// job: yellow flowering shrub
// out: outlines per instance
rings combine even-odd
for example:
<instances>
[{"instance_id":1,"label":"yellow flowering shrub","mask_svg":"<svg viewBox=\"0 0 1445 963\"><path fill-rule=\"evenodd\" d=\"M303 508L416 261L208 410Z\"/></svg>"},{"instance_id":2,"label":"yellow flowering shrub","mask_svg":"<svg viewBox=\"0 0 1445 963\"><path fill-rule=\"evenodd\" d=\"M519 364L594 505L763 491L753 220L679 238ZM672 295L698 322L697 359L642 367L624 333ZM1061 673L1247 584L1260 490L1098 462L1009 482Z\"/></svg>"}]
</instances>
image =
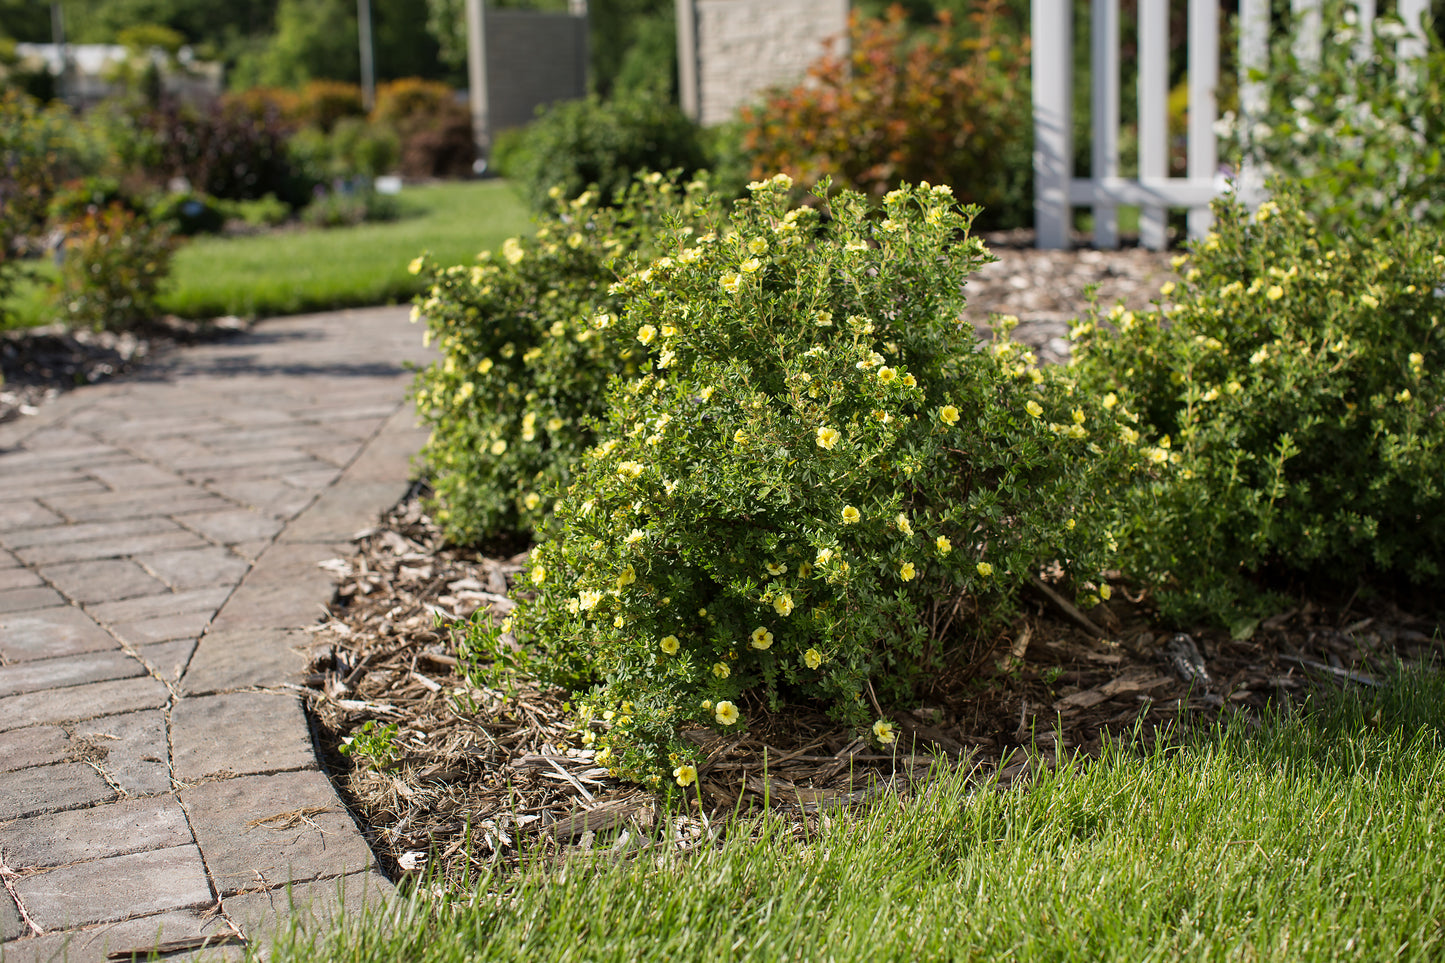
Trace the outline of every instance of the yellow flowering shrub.
<instances>
[{"instance_id":1,"label":"yellow flowering shrub","mask_svg":"<svg viewBox=\"0 0 1445 963\"><path fill-rule=\"evenodd\" d=\"M877 729L869 689L886 704L906 701L941 668L969 663L992 640L1014 591L1045 561L1057 560L1087 577L1105 563L1107 532L1101 524L1067 524L1109 510L1104 479L1128 462L1113 413L1081 396L1062 377L1034 371L1024 348L1006 338L986 350L959 317L964 279L989 257L946 187L904 188L889 194L878 213L852 192L822 202L825 209L788 209L786 177L753 184L725 230L706 235L676 233L657 258L619 282L627 299L610 334L641 349L639 378L613 381L601 441L584 457L530 566L546 573L536 596L518 608L513 628L557 680L575 691L610 767L631 778L666 777L690 757L679 731L703 725L736 732L758 706L808 698L884 743L893 729ZM1032 399L1046 417L1032 417L1024 407Z\"/></svg>"},{"instance_id":2,"label":"yellow flowering shrub","mask_svg":"<svg viewBox=\"0 0 1445 963\"><path fill-rule=\"evenodd\" d=\"M424 319L441 357L418 375L412 391L420 413L432 432L422 454L435 494L435 516L452 539L466 544L540 526L550 515L557 489L568 479L572 462L594 441L590 421L603 415L606 379L614 373L637 373L644 347L607 336L623 297L610 287L634 260L651 257L664 223L709 224L718 207L699 180L680 188L658 173L642 175L608 207L590 192L569 200L559 194L531 238L509 238L498 252L482 252L474 265L439 266L420 256L411 268L430 277L429 287L416 299L414 316Z\"/></svg>"},{"instance_id":3,"label":"yellow flowering shrub","mask_svg":"<svg viewBox=\"0 0 1445 963\"><path fill-rule=\"evenodd\" d=\"M1101 311L1081 324L1074 369L1084 389L1139 417L1129 426L1153 466L1146 482L1127 495L1130 526L1120 529L1121 567L1159 587L1164 611L1180 621L1204 617L1241 626L1270 607L1265 592L1301 584L1352 591L1362 582L1437 584L1445 557L1445 380L1445 256L1445 241L1435 229L1402 230L1382 237L1356 229L1326 240L1297 191L1277 184L1276 197L1253 214L1227 202L1216 207L1216 231L1191 249L1170 305L1149 312Z\"/></svg>"}]
</instances>

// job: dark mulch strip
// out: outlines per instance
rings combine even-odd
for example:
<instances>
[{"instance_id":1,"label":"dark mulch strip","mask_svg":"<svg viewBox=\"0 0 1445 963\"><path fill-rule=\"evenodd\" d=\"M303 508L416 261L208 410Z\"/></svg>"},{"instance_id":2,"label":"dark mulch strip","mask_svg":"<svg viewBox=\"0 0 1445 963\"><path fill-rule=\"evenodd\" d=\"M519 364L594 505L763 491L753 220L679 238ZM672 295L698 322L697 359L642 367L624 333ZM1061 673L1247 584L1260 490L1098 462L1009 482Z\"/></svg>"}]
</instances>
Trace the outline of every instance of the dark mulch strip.
<instances>
[{"instance_id":1,"label":"dark mulch strip","mask_svg":"<svg viewBox=\"0 0 1445 963\"><path fill-rule=\"evenodd\" d=\"M246 326L236 319L221 319L203 324L168 317L144 327L124 332L69 330L59 325L0 332L0 424L36 413L40 407L68 391L122 374L178 345L194 344L229 337Z\"/></svg>"}]
</instances>

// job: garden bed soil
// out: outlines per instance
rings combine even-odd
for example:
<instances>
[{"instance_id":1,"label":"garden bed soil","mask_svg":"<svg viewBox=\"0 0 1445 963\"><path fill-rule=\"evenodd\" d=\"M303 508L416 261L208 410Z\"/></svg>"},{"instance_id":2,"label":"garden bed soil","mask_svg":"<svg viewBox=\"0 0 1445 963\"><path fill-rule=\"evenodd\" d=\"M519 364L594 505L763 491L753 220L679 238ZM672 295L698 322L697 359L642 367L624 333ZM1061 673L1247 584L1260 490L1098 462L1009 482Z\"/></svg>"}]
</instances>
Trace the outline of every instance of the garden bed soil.
<instances>
[{"instance_id":1,"label":"garden bed soil","mask_svg":"<svg viewBox=\"0 0 1445 963\"><path fill-rule=\"evenodd\" d=\"M35 414L43 405L76 388L100 382L123 373L177 345L191 344L230 336L246 327L243 321L228 317L204 324L167 317L145 327L125 332L69 330L58 323L35 328L0 332L0 424Z\"/></svg>"},{"instance_id":2,"label":"garden bed soil","mask_svg":"<svg viewBox=\"0 0 1445 963\"><path fill-rule=\"evenodd\" d=\"M762 704L744 704L749 730L734 737L703 730L690 734L704 757L698 787L668 795L613 779L594 759L564 707L565 695L508 673L468 678L456 644L467 618L503 618L512 608L509 592L526 554L495 557L449 546L426 514L420 490L359 539L357 554L326 563L340 581L328 621L315 627L308 700L325 761L388 872L399 878L434 870L433 884L469 885L483 874L516 867L524 854L563 857L599 849L622 851L656 838L664 819L674 845L698 846L737 814L768 806L788 812L800 830L887 792L907 792L945 766L970 768L980 784L1014 785L1038 769L1097 755L1110 738L1134 739L1139 748L1201 726L1291 703L1321 686L1377 685L1398 662L1427 662L1441 653L1440 625L1384 605L1323 609L1306 603L1262 621L1248 638L1162 632L1150 625L1148 609L1125 591L1087 613L1072 612L1042 583L979 665L939 681L913 705L889 713L899 739L883 749L811 711L771 713ZM371 721L397 725L393 756L384 766L339 752L344 740Z\"/></svg>"}]
</instances>

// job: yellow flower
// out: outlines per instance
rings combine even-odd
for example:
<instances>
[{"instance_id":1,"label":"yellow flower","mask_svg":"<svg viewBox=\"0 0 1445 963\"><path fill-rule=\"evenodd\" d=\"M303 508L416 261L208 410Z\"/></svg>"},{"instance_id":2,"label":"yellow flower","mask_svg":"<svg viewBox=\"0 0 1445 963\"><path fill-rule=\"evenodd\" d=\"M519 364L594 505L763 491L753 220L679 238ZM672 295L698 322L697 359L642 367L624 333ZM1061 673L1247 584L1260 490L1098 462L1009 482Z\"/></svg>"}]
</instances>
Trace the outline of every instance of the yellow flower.
<instances>
[{"instance_id":1,"label":"yellow flower","mask_svg":"<svg viewBox=\"0 0 1445 963\"><path fill-rule=\"evenodd\" d=\"M639 328L636 339L644 345L648 345L655 339L658 330L651 324L645 324Z\"/></svg>"},{"instance_id":2,"label":"yellow flower","mask_svg":"<svg viewBox=\"0 0 1445 963\"><path fill-rule=\"evenodd\" d=\"M669 635L660 640L660 647L663 652L668 655L676 655L679 650L680 644L678 638L674 635Z\"/></svg>"},{"instance_id":3,"label":"yellow flower","mask_svg":"<svg viewBox=\"0 0 1445 963\"><path fill-rule=\"evenodd\" d=\"M1035 401L1031 399L1026 403L1025 408L1028 414L1036 418L1041 417L1043 410L1041 406Z\"/></svg>"},{"instance_id":4,"label":"yellow flower","mask_svg":"<svg viewBox=\"0 0 1445 963\"><path fill-rule=\"evenodd\" d=\"M778 614L786 617L790 615L794 608L794 602L790 594L785 593L774 599L773 605Z\"/></svg>"},{"instance_id":5,"label":"yellow flower","mask_svg":"<svg viewBox=\"0 0 1445 963\"><path fill-rule=\"evenodd\" d=\"M532 569L530 576L531 582L535 585L540 585L545 582L547 571L544 566L538 565Z\"/></svg>"},{"instance_id":6,"label":"yellow flower","mask_svg":"<svg viewBox=\"0 0 1445 963\"><path fill-rule=\"evenodd\" d=\"M1100 598L1106 601L1110 599L1112 594L1111 586L1107 583L1103 583L1099 586L1098 593Z\"/></svg>"},{"instance_id":7,"label":"yellow flower","mask_svg":"<svg viewBox=\"0 0 1445 963\"><path fill-rule=\"evenodd\" d=\"M742 279L741 275L736 273L728 273L723 276L720 283L724 290L730 294L736 294L740 287Z\"/></svg>"},{"instance_id":8,"label":"yellow flower","mask_svg":"<svg viewBox=\"0 0 1445 963\"><path fill-rule=\"evenodd\" d=\"M892 744L896 739L893 723L880 719L873 724L872 731L879 744L886 745Z\"/></svg>"},{"instance_id":9,"label":"yellow flower","mask_svg":"<svg viewBox=\"0 0 1445 963\"><path fill-rule=\"evenodd\" d=\"M526 252L521 246L517 238L509 238L502 244L502 249L503 255L509 264L515 265L524 259Z\"/></svg>"},{"instance_id":10,"label":"yellow flower","mask_svg":"<svg viewBox=\"0 0 1445 963\"><path fill-rule=\"evenodd\" d=\"M1118 403L1117 395L1113 392L1109 392L1100 400L1104 408L1111 409Z\"/></svg>"},{"instance_id":11,"label":"yellow flower","mask_svg":"<svg viewBox=\"0 0 1445 963\"><path fill-rule=\"evenodd\" d=\"M1423 367L1424 358L1422 353L1416 352L1411 352L1408 357L1408 365L1418 373Z\"/></svg>"},{"instance_id":12,"label":"yellow flower","mask_svg":"<svg viewBox=\"0 0 1445 963\"><path fill-rule=\"evenodd\" d=\"M629 564L620 572L617 578L617 586L620 589L632 584L636 581L636 574L634 566Z\"/></svg>"},{"instance_id":13,"label":"yellow flower","mask_svg":"<svg viewBox=\"0 0 1445 963\"><path fill-rule=\"evenodd\" d=\"M412 275L419 275L425 264L425 256L418 256L411 261L408 266L408 273Z\"/></svg>"},{"instance_id":14,"label":"yellow flower","mask_svg":"<svg viewBox=\"0 0 1445 963\"><path fill-rule=\"evenodd\" d=\"M1411 399L1412 395L1408 388L1396 393L1395 400L1402 403L1407 402Z\"/></svg>"},{"instance_id":15,"label":"yellow flower","mask_svg":"<svg viewBox=\"0 0 1445 963\"><path fill-rule=\"evenodd\" d=\"M786 573L788 569L787 565L782 563L770 563L765 566L769 574L775 576Z\"/></svg>"},{"instance_id":16,"label":"yellow flower","mask_svg":"<svg viewBox=\"0 0 1445 963\"><path fill-rule=\"evenodd\" d=\"M1159 291L1160 295L1164 297L1170 296L1174 291L1176 287L1175 283L1172 280L1162 285Z\"/></svg>"},{"instance_id":17,"label":"yellow flower","mask_svg":"<svg viewBox=\"0 0 1445 963\"><path fill-rule=\"evenodd\" d=\"M730 726L738 722L739 714L735 705L731 701L723 700L717 703L714 709L714 717L719 724L726 726Z\"/></svg>"},{"instance_id":18,"label":"yellow flower","mask_svg":"<svg viewBox=\"0 0 1445 963\"><path fill-rule=\"evenodd\" d=\"M822 548L817 554L815 560L815 564L820 565L826 565L834 556L834 551L829 548Z\"/></svg>"},{"instance_id":19,"label":"yellow flower","mask_svg":"<svg viewBox=\"0 0 1445 963\"><path fill-rule=\"evenodd\" d=\"M957 408L950 404L942 407L939 411L940 419L950 426L956 424L959 419L959 412Z\"/></svg>"},{"instance_id":20,"label":"yellow flower","mask_svg":"<svg viewBox=\"0 0 1445 963\"><path fill-rule=\"evenodd\" d=\"M733 437L733 441L737 444L741 445L747 443L748 435L742 428L736 430Z\"/></svg>"},{"instance_id":21,"label":"yellow flower","mask_svg":"<svg viewBox=\"0 0 1445 963\"><path fill-rule=\"evenodd\" d=\"M761 269L763 263L755 257L744 262L740 266L741 272L747 274L754 273Z\"/></svg>"},{"instance_id":22,"label":"yellow flower","mask_svg":"<svg viewBox=\"0 0 1445 963\"><path fill-rule=\"evenodd\" d=\"M507 441L500 439L496 439L491 445L489 450L493 456L500 456L507 450Z\"/></svg>"},{"instance_id":23,"label":"yellow flower","mask_svg":"<svg viewBox=\"0 0 1445 963\"><path fill-rule=\"evenodd\" d=\"M946 555L950 553L952 549L951 541L946 536L940 535L935 541L935 545L937 550L940 555Z\"/></svg>"},{"instance_id":24,"label":"yellow flower","mask_svg":"<svg viewBox=\"0 0 1445 963\"><path fill-rule=\"evenodd\" d=\"M719 679L727 679L730 675L730 670L729 666L721 662L717 662L712 668L713 674Z\"/></svg>"},{"instance_id":25,"label":"yellow flower","mask_svg":"<svg viewBox=\"0 0 1445 963\"><path fill-rule=\"evenodd\" d=\"M885 366L880 368L877 374L878 380L882 383L887 384L893 382L897 377L896 371L890 367Z\"/></svg>"},{"instance_id":26,"label":"yellow flower","mask_svg":"<svg viewBox=\"0 0 1445 963\"><path fill-rule=\"evenodd\" d=\"M764 253L768 250L768 241L760 236L749 241L747 246L750 253L756 255L760 255Z\"/></svg>"},{"instance_id":27,"label":"yellow flower","mask_svg":"<svg viewBox=\"0 0 1445 963\"><path fill-rule=\"evenodd\" d=\"M1071 531L1075 529L1076 525L1076 521L1074 518L1070 518L1065 521L1065 525L1066 529Z\"/></svg>"},{"instance_id":28,"label":"yellow flower","mask_svg":"<svg viewBox=\"0 0 1445 963\"><path fill-rule=\"evenodd\" d=\"M913 535L913 531L911 523L906 514L900 513L896 519L896 523L899 530L905 535L909 536Z\"/></svg>"},{"instance_id":29,"label":"yellow flower","mask_svg":"<svg viewBox=\"0 0 1445 963\"><path fill-rule=\"evenodd\" d=\"M993 568L991 564L985 561L980 561L976 566L977 573L982 577L986 578L992 575L993 572Z\"/></svg>"},{"instance_id":30,"label":"yellow flower","mask_svg":"<svg viewBox=\"0 0 1445 963\"><path fill-rule=\"evenodd\" d=\"M477 366L478 373L485 374L489 372L495 364L491 358L484 358Z\"/></svg>"},{"instance_id":31,"label":"yellow flower","mask_svg":"<svg viewBox=\"0 0 1445 963\"><path fill-rule=\"evenodd\" d=\"M817 446L827 450L832 450L840 439L841 435L839 431L829 426L825 426L817 429L815 442Z\"/></svg>"},{"instance_id":32,"label":"yellow flower","mask_svg":"<svg viewBox=\"0 0 1445 963\"><path fill-rule=\"evenodd\" d=\"M773 634L764 627L758 627L752 633L750 639L750 647L760 650L766 650L771 646L774 640Z\"/></svg>"},{"instance_id":33,"label":"yellow flower","mask_svg":"<svg viewBox=\"0 0 1445 963\"><path fill-rule=\"evenodd\" d=\"M804 654L803 659L806 666L810 669L816 670L821 665L822 659L821 653L815 648L809 648Z\"/></svg>"},{"instance_id":34,"label":"yellow flower","mask_svg":"<svg viewBox=\"0 0 1445 963\"><path fill-rule=\"evenodd\" d=\"M580 608L584 611L588 611L594 608L601 600L603 596L601 592L590 590L585 590L580 593L579 600Z\"/></svg>"},{"instance_id":35,"label":"yellow flower","mask_svg":"<svg viewBox=\"0 0 1445 963\"><path fill-rule=\"evenodd\" d=\"M1278 285L1271 285L1266 291L1266 298L1271 301L1276 301L1282 298L1284 293L1282 286Z\"/></svg>"},{"instance_id":36,"label":"yellow flower","mask_svg":"<svg viewBox=\"0 0 1445 963\"><path fill-rule=\"evenodd\" d=\"M862 515L857 508L852 506L845 506L842 510L841 517L844 524L854 524L860 521Z\"/></svg>"},{"instance_id":37,"label":"yellow flower","mask_svg":"<svg viewBox=\"0 0 1445 963\"><path fill-rule=\"evenodd\" d=\"M1371 308L1377 308L1379 305L1379 299L1369 294L1362 294L1360 297L1360 301L1368 307Z\"/></svg>"},{"instance_id":38,"label":"yellow flower","mask_svg":"<svg viewBox=\"0 0 1445 963\"><path fill-rule=\"evenodd\" d=\"M911 581L916 575L916 571L915 567L911 561L904 561L900 567L899 572L900 578L904 581Z\"/></svg>"},{"instance_id":39,"label":"yellow flower","mask_svg":"<svg viewBox=\"0 0 1445 963\"><path fill-rule=\"evenodd\" d=\"M676 783L681 787L686 787L696 782L697 776L697 771L692 765L684 764L674 769L673 773Z\"/></svg>"}]
</instances>

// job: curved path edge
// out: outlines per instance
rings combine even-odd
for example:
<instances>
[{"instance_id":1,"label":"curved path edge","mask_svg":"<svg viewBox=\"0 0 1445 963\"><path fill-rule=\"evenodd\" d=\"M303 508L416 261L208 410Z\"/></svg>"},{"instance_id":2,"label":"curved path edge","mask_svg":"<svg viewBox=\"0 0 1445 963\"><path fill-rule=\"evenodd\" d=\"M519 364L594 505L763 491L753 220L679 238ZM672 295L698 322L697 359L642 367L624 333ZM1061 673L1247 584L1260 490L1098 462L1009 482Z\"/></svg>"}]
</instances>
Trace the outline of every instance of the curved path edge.
<instances>
[{"instance_id":1,"label":"curved path edge","mask_svg":"<svg viewBox=\"0 0 1445 963\"><path fill-rule=\"evenodd\" d=\"M410 376L400 362L426 358L402 307L271 320L227 342L175 351L132 376L66 396L24 422L0 426L0 883L0 961L101 960L122 949L143 954L157 947L207 959L240 957L248 944L262 951L291 924L333 926L338 918L398 903L361 832L318 760L299 685L309 633L332 596L333 580L317 563L352 553L351 538L404 496L411 481L410 460L425 438L404 395Z\"/></svg>"}]
</instances>

